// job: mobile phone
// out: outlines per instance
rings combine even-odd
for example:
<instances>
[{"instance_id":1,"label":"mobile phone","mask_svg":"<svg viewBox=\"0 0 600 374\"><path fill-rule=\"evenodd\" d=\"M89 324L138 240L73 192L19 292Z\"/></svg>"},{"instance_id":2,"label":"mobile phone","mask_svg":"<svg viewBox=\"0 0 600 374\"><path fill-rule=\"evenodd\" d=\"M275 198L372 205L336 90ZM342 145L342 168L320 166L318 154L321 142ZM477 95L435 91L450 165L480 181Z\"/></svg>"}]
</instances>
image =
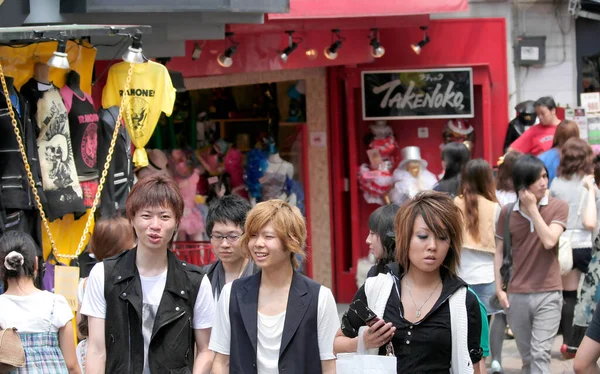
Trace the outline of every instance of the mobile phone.
<instances>
[{"instance_id":1,"label":"mobile phone","mask_svg":"<svg viewBox=\"0 0 600 374\"><path fill-rule=\"evenodd\" d=\"M355 313L360 318L364 321L366 325L370 327L374 324L379 321L379 317L361 300L357 298L348 308Z\"/></svg>"}]
</instances>

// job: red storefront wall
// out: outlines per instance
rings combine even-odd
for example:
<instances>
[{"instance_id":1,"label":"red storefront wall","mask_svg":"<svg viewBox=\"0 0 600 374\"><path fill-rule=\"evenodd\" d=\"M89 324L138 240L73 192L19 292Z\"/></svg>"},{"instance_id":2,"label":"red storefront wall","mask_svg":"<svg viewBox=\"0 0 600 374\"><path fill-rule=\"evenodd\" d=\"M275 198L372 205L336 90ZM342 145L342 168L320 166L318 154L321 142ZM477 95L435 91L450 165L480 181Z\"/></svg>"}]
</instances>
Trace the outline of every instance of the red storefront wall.
<instances>
[{"instance_id":1,"label":"red storefront wall","mask_svg":"<svg viewBox=\"0 0 600 374\"><path fill-rule=\"evenodd\" d=\"M381 42L386 48L385 56L368 64L361 64L355 67L339 67L330 69L329 79L330 101L330 130L331 196L333 217L332 240L334 248L333 268L336 297L339 302L349 302L356 290L356 266L358 259L367 255L368 248L364 241L368 233L368 216L378 205L367 204L358 189L357 169L360 164L367 161L366 148L362 140L364 135L368 133L370 122L362 121L362 111L360 73L366 70L385 70L472 67L474 74L475 117L470 121L476 132L474 157L482 157L494 165L502 152L502 147L508 120L507 109L508 105L506 27L504 19L466 19L462 20L436 20L429 23L429 34L431 41L418 56L408 46L422 37L422 33L415 29L381 29ZM429 170L437 174L441 172L440 154L441 134L446 121L441 119L388 121L395 133L400 148L414 144L421 148L422 157L429 162ZM426 139L417 138L418 127L428 127L430 137Z\"/></svg>"}]
</instances>

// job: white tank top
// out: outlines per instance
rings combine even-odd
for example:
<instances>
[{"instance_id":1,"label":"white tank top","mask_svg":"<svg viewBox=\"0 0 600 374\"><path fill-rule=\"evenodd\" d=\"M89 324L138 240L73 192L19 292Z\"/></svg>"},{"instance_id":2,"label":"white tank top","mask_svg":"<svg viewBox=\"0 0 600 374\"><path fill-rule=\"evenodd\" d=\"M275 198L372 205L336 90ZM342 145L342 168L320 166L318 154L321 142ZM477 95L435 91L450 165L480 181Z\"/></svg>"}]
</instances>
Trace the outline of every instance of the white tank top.
<instances>
[{"instance_id":1,"label":"white tank top","mask_svg":"<svg viewBox=\"0 0 600 374\"><path fill-rule=\"evenodd\" d=\"M278 362L286 312L271 316L264 315L258 312L257 329L257 364L258 374L279 374L278 366Z\"/></svg>"}]
</instances>

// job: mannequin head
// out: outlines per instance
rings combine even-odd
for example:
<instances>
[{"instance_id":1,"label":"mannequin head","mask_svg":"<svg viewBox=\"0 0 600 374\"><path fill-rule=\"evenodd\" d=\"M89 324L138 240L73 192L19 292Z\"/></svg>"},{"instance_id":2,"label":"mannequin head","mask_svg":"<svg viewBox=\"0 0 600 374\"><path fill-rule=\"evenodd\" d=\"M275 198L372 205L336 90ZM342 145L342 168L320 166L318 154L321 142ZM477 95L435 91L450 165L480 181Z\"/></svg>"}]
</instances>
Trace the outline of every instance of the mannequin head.
<instances>
[{"instance_id":1,"label":"mannequin head","mask_svg":"<svg viewBox=\"0 0 600 374\"><path fill-rule=\"evenodd\" d=\"M405 167L408 172L414 177L416 178L419 176L421 169L421 162L419 161L411 161L407 163Z\"/></svg>"}]
</instances>

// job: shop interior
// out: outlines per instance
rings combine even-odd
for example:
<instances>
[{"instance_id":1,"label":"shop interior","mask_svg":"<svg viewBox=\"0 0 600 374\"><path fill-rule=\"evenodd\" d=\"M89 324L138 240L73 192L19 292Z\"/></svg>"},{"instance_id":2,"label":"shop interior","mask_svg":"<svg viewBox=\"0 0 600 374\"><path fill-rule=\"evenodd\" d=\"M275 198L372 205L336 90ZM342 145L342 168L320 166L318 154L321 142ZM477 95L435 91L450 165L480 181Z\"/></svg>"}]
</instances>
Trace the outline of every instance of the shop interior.
<instances>
[{"instance_id":1,"label":"shop interior","mask_svg":"<svg viewBox=\"0 0 600 374\"><path fill-rule=\"evenodd\" d=\"M306 108L304 81L285 81L283 82L194 90L177 93L173 114L169 117L162 116L146 147L151 164L163 163L179 185L184 196L185 210L176 244L180 246L195 242L208 241L205 224L208 207L212 200L226 194L237 194L248 199L253 206L258 202L279 197L297 206L305 215L307 173L305 164Z\"/></svg>"}]
</instances>

